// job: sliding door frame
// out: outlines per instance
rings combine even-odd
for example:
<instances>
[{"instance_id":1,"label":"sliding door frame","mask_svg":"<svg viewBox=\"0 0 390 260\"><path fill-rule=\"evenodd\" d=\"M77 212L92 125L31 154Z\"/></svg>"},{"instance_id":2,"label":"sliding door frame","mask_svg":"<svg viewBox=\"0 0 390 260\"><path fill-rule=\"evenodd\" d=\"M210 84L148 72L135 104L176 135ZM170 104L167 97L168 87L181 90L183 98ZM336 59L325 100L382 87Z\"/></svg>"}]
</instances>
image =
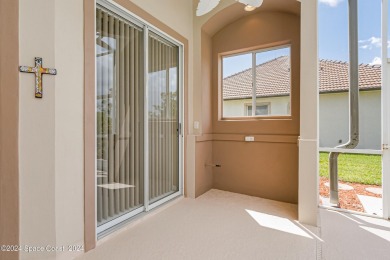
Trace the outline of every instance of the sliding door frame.
<instances>
[{"instance_id":1,"label":"sliding door frame","mask_svg":"<svg viewBox=\"0 0 390 260\"><path fill-rule=\"evenodd\" d=\"M144 36L143 57L144 89L143 88L144 104L144 138L143 142L144 156L144 205L118 217L104 224L97 226L96 215L96 206L95 213L96 233L98 237L102 233L127 220L143 212L147 212L175 198L184 194L183 190L184 186L184 127L184 90L184 43L181 42L167 34L143 19L132 13L117 3L107 0L96 0L95 13L98 6L102 7L108 10L130 22L142 28ZM149 132L148 103L148 59L149 55L148 50L148 42L149 32L152 32L160 36L172 44L178 47L179 52L178 71L179 80L178 81L178 108L178 121L179 132L178 136L179 152L178 156L179 168L179 187L178 191L153 203L149 204ZM95 205L97 205L97 188L95 179ZM96 61L95 63L95 74L96 72ZM97 166L95 162L95 173Z\"/></svg>"},{"instance_id":2,"label":"sliding door frame","mask_svg":"<svg viewBox=\"0 0 390 260\"><path fill-rule=\"evenodd\" d=\"M389 23L389 16L388 12L389 6L389 0L382 0L382 68L382 134L382 152L383 150L382 159L382 186L383 194L382 192L383 208L383 218L390 219L390 153L389 149L390 133L390 123L389 119L390 113L390 100L389 102L390 94L390 62L387 45L388 41Z\"/></svg>"},{"instance_id":3,"label":"sliding door frame","mask_svg":"<svg viewBox=\"0 0 390 260\"><path fill-rule=\"evenodd\" d=\"M179 187L178 191L152 203L149 203L149 191L150 186L149 181L149 175L150 171L145 171L145 192L144 201L147 197L148 203L144 203L146 212L167 202L183 194L183 183L184 165L183 161L184 147L184 136L183 132L184 122L184 98L183 94L184 90L184 44L172 38L155 28L144 26L145 35L145 64L146 72L149 67L148 41L149 31L153 32L178 47L178 78L179 76L178 85L178 123L178 146L179 178ZM148 119L148 114L144 112L144 127L145 138L144 142L145 146L144 148L145 152L144 157L144 169L148 169L149 163L149 142ZM144 111L148 110L148 100L146 94L144 96ZM144 91L148 94L148 81L145 79ZM145 78L148 77L147 73L145 73Z\"/></svg>"}]
</instances>

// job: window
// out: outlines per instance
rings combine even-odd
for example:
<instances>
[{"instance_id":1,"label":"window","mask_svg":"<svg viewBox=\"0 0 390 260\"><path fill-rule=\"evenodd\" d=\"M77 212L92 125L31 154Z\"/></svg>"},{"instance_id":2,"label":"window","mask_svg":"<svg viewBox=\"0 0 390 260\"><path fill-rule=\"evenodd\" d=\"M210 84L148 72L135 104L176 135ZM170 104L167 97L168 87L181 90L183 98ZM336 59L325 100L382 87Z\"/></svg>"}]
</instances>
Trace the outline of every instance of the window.
<instances>
[{"instance_id":1,"label":"window","mask_svg":"<svg viewBox=\"0 0 390 260\"><path fill-rule=\"evenodd\" d=\"M222 112L223 118L240 117L273 116L286 116L290 115L290 111L291 69L291 46L280 46L275 48L258 50L254 51L226 56L222 56L222 93L223 103ZM253 106L257 106L254 112L252 109Z\"/></svg>"},{"instance_id":2,"label":"window","mask_svg":"<svg viewBox=\"0 0 390 260\"><path fill-rule=\"evenodd\" d=\"M265 115L269 115L270 111L269 110L269 104L256 104L256 108L255 115L258 116ZM252 104L246 104L246 116L251 116L252 114Z\"/></svg>"}]
</instances>

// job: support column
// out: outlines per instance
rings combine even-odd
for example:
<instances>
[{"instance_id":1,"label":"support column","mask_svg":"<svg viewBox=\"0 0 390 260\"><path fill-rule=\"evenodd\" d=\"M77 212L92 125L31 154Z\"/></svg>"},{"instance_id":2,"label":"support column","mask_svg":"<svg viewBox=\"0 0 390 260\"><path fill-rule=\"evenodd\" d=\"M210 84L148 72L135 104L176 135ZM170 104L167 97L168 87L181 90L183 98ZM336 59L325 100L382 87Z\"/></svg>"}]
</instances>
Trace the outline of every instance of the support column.
<instances>
[{"instance_id":1,"label":"support column","mask_svg":"<svg viewBox=\"0 0 390 260\"><path fill-rule=\"evenodd\" d=\"M388 48L382 47L382 115L382 142L383 146L382 167L382 177L383 199L383 217L389 220L390 216L390 152L389 148L390 138L390 88L390 61L388 53ZM389 22L389 4L388 0L382 0L382 46L386 46L388 42Z\"/></svg>"},{"instance_id":2,"label":"support column","mask_svg":"<svg viewBox=\"0 0 390 260\"><path fill-rule=\"evenodd\" d=\"M301 97L300 102L300 121L299 160L299 182L298 215L301 223L317 226L318 200L318 165L319 161L318 146L318 110L319 106L318 83L318 5L317 1L309 0L301 0L301 80L300 93Z\"/></svg>"}]
</instances>

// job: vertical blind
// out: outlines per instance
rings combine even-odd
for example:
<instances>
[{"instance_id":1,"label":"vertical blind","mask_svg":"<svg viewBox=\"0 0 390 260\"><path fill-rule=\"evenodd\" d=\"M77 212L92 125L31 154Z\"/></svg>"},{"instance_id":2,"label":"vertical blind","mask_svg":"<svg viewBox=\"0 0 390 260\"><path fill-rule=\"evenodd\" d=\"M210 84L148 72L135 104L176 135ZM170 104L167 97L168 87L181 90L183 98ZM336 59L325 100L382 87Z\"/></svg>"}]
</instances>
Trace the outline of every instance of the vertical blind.
<instances>
[{"instance_id":1,"label":"vertical blind","mask_svg":"<svg viewBox=\"0 0 390 260\"><path fill-rule=\"evenodd\" d=\"M142 29L103 10L97 9L96 57L97 75L97 198L97 221L99 226L118 216L129 212L134 209L142 206L144 201L143 166L143 95L142 91L143 87L142 55L143 49L143 33Z\"/></svg>"},{"instance_id":2,"label":"vertical blind","mask_svg":"<svg viewBox=\"0 0 390 260\"><path fill-rule=\"evenodd\" d=\"M144 49L144 29L104 9L98 8L96 14L96 39L97 101L96 105L97 119L97 216L98 227L122 215L132 212L140 212L146 200L151 204L179 191L179 66L179 47L171 43L162 37L152 32L147 32L148 49ZM147 154L149 171L144 173L144 150L146 149L144 140L148 140ZM144 83L143 79L147 72L148 80L147 92L144 91ZM143 70L144 60L146 63L145 51L148 58L148 71ZM148 133L144 132L144 117L148 125ZM148 100L148 106L144 108L144 99L146 95ZM149 186L145 188L145 178L149 179Z\"/></svg>"},{"instance_id":3,"label":"vertical blind","mask_svg":"<svg viewBox=\"0 0 390 260\"><path fill-rule=\"evenodd\" d=\"M176 192L179 190L179 145L178 140L179 130L178 79L178 54L179 50L177 46L171 44L164 39L153 33L149 33L148 42L149 49L148 54L149 73L148 76L148 94L149 106L148 108L149 126L149 196L151 203Z\"/></svg>"}]
</instances>

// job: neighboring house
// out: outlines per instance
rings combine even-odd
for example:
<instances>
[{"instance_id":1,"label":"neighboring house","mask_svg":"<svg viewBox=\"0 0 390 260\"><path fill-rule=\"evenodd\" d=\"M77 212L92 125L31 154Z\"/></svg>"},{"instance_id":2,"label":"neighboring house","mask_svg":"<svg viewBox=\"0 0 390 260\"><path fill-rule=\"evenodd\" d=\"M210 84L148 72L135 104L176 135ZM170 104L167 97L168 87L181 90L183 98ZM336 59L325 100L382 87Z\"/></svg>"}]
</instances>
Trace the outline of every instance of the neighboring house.
<instances>
[{"instance_id":1,"label":"neighboring house","mask_svg":"<svg viewBox=\"0 0 390 260\"><path fill-rule=\"evenodd\" d=\"M320 147L334 147L348 141L349 118L348 97L349 81L348 66L346 62L326 60L321 60L320 63L319 110ZM283 56L257 66L256 71L257 86L256 93L256 115L290 115L290 74L288 57ZM360 108L360 142L358 148L365 149L380 149L381 135L381 67L376 65L361 64L359 68ZM223 111L224 117L251 116L252 106L251 96L252 88L251 82L252 78L251 68L223 79Z\"/></svg>"}]
</instances>

